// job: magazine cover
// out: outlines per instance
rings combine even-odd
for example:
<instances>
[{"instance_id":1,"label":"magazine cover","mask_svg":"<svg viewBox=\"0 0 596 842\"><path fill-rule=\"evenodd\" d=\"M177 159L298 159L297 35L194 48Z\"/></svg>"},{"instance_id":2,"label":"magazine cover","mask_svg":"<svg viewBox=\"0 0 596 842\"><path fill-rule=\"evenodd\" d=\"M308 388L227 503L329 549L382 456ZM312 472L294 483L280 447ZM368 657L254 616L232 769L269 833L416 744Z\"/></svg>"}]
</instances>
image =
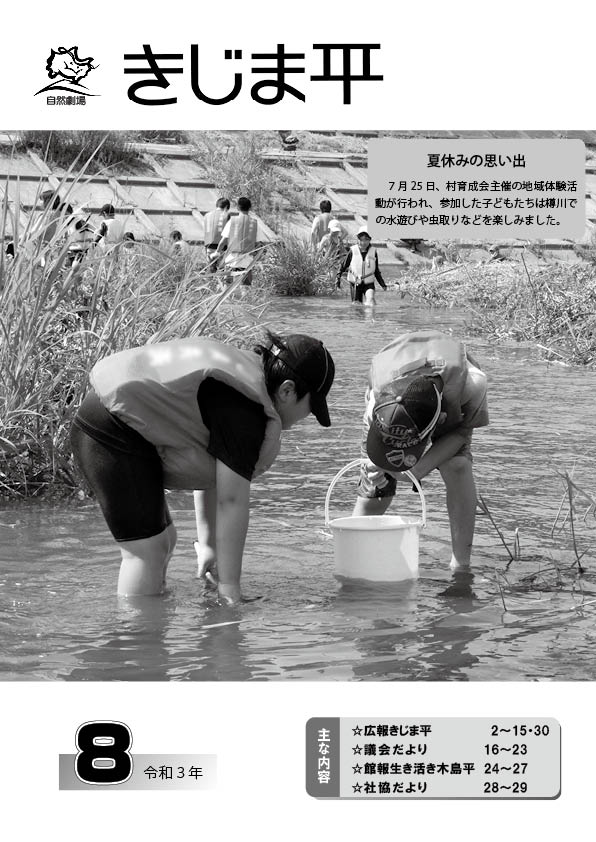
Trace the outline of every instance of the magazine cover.
<instances>
[{"instance_id":1,"label":"magazine cover","mask_svg":"<svg viewBox=\"0 0 596 842\"><path fill-rule=\"evenodd\" d=\"M596 615L594 395L596 360L596 121L590 97L592 13L572 1L563 20L526 2L488 9L464 0L415 6L230 3L223 7L138 2L72 10L36 3L6 12L0 156L0 676L6 732L2 783L11 834L59 833L66 839L195 834L299 839L316 834L358 840L371 833L415 832L451 840L473 821L488 840L532 832L549 841L588 820Z\"/></svg>"}]
</instances>

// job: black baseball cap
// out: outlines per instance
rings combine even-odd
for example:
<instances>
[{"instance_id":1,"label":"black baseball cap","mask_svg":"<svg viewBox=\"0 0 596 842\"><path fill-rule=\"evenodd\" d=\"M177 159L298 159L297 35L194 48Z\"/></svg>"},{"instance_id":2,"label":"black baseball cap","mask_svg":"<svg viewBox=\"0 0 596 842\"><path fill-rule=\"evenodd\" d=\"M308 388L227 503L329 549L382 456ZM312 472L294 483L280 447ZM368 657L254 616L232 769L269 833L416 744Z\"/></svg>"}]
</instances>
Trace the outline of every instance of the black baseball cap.
<instances>
[{"instance_id":1,"label":"black baseball cap","mask_svg":"<svg viewBox=\"0 0 596 842\"><path fill-rule=\"evenodd\" d=\"M329 352L321 341L303 334L293 334L285 337L271 347L271 353L281 359L306 387L310 395L311 412L322 426L329 427L331 423L326 398L334 380L335 368L333 360Z\"/></svg>"},{"instance_id":2,"label":"black baseball cap","mask_svg":"<svg viewBox=\"0 0 596 842\"><path fill-rule=\"evenodd\" d=\"M442 385L440 378L413 374L400 378L383 389L376 398L367 439L367 453L372 462L383 470L391 472L402 472L410 469L417 463L425 451L430 437L438 422L441 411Z\"/></svg>"}]
</instances>

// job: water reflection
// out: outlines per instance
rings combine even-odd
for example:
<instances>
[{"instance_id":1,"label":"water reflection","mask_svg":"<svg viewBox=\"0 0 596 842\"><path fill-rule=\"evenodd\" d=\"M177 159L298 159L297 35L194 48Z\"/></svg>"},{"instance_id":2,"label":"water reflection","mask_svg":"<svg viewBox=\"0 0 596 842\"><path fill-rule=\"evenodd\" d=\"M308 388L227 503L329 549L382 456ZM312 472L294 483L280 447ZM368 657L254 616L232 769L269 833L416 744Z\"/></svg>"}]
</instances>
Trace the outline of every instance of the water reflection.
<instances>
[{"instance_id":1,"label":"water reflection","mask_svg":"<svg viewBox=\"0 0 596 842\"><path fill-rule=\"evenodd\" d=\"M220 606L194 577L194 520L191 495L171 494L171 505L180 540L170 567L170 592L162 599L119 600L114 594L119 560L94 503L57 508L34 502L4 509L0 516L0 679L120 680L396 680L593 679L596 675L593 656L596 585L588 556L583 581L585 608L577 610L578 597L568 589L509 597L504 607L493 569L505 567L507 554L486 517L477 518L475 599L450 599L438 596L449 580L449 532L440 479L425 480L429 525L421 536L421 579L389 587L340 582L335 579L332 541L325 536L323 505L327 486L339 469L357 455L366 375L371 356L401 331L435 326L465 334L464 313L420 309L389 293L373 308L355 307L343 299L278 301L269 313L270 326L280 331L305 331L324 339L339 366L329 404L333 423L327 430L313 424L288 434L275 467L255 484L244 574L246 595L258 599L232 609ZM585 440L593 415L593 372L565 370L538 362L530 348L492 346L473 337L469 343L489 376L491 426L475 435L475 461L479 488L509 541L517 525L522 535L522 560L512 577L524 574L523 559L562 555L548 535L564 489L556 469L575 469L578 484L589 489L594 480L593 442ZM333 492L333 517L352 511L357 473L344 477ZM409 515L414 495L402 493L393 508ZM554 395L565 410L564 430L557 415L547 411Z\"/></svg>"}]
</instances>

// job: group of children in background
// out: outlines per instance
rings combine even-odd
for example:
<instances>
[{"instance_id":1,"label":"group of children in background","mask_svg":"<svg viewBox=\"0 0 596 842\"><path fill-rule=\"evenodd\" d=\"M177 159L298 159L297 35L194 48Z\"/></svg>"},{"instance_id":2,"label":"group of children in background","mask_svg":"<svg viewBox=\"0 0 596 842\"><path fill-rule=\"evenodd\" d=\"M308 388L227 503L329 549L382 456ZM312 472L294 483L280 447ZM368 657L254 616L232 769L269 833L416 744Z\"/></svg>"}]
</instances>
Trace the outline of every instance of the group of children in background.
<instances>
[{"instance_id":1,"label":"group of children in background","mask_svg":"<svg viewBox=\"0 0 596 842\"><path fill-rule=\"evenodd\" d=\"M336 287L340 289L342 277L347 276L353 303L375 304L375 281L385 291L387 287L379 267L378 255L366 226L362 226L357 232L355 245L347 245L347 233L341 223L332 216L331 202L326 199L320 202L320 212L313 221L310 240L312 250L329 261L335 276ZM95 228L91 223L91 215L76 210L55 191L47 190L41 194L43 210L35 226L44 244L53 242L58 234L64 235L68 244L66 259L66 266L79 265L91 249L97 248L103 253L114 250L122 244L130 249L137 242L134 233L127 229L111 203L104 204L100 211L100 224ZM228 284L241 272L243 285L250 285L252 281L252 265L263 243L259 239L259 220L251 211L251 200L241 196L237 201L236 213L232 214L230 201L226 198L217 199L215 208L203 216L203 237L208 270L212 274L221 269ZM189 259L192 250L178 229L173 229L169 236L171 254L175 258ZM13 259L16 255L15 242L9 242L5 250L6 256Z\"/></svg>"},{"instance_id":2,"label":"group of children in background","mask_svg":"<svg viewBox=\"0 0 596 842\"><path fill-rule=\"evenodd\" d=\"M137 241L134 233L126 228L122 217L117 215L113 203L104 203L99 212L100 220L98 225L94 225L91 220L91 214L80 208L75 210L69 202L63 200L59 192L50 189L40 193L42 208L25 241L25 248L38 241L44 246L57 246L61 249L66 246L65 267L78 266L89 253L96 250L103 255L116 250L120 245L130 249ZM190 253L190 246L183 238L180 230L172 230L170 234L170 249L173 257L188 257ZM10 259L17 257L18 245L15 241L11 240L5 244L5 256ZM45 264L45 255L42 255L42 265Z\"/></svg>"}]
</instances>

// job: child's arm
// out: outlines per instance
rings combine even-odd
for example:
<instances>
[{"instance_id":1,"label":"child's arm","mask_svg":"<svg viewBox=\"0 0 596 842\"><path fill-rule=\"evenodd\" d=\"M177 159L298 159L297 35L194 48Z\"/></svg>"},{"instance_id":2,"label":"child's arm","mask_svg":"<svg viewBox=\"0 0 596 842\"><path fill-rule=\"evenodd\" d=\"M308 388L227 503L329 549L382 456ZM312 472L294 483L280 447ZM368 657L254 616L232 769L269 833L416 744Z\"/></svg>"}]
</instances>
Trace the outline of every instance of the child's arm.
<instances>
[{"instance_id":1,"label":"child's arm","mask_svg":"<svg viewBox=\"0 0 596 842\"><path fill-rule=\"evenodd\" d=\"M412 474L419 480L423 478L433 470L441 465L457 453L466 442L470 440L471 431L467 430L460 430L456 429L442 437L431 446L412 469L410 469Z\"/></svg>"},{"instance_id":2,"label":"child's arm","mask_svg":"<svg viewBox=\"0 0 596 842\"><path fill-rule=\"evenodd\" d=\"M341 280L342 276L346 273L351 263L352 253L350 249L345 257L341 266L337 273L336 280L336 286L339 288L341 284Z\"/></svg>"},{"instance_id":3,"label":"child's arm","mask_svg":"<svg viewBox=\"0 0 596 842\"><path fill-rule=\"evenodd\" d=\"M193 491L197 531L197 541L195 545L198 561L198 577L204 579L213 585L217 584L216 526L216 511L217 501L215 488L205 490Z\"/></svg>"},{"instance_id":4,"label":"child's arm","mask_svg":"<svg viewBox=\"0 0 596 842\"><path fill-rule=\"evenodd\" d=\"M217 459L216 464L216 523L215 527L216 539L218 586L219 595L227 602L231 604L239 602L241 597L240 582L242 559L249 520L250 482L233 471L222 462Z\"/></svg>"},{"instance_id":5,"label":"child's arm","mask_svg":"<svg viewBox=\"0 0 596 842\"><path fill-rule=\"evenodd\" d=\"M375 250L375 278L384 291L388 288L383 278L379 267L378 260L378 254Z\"/></svg>"}]
</instances>

